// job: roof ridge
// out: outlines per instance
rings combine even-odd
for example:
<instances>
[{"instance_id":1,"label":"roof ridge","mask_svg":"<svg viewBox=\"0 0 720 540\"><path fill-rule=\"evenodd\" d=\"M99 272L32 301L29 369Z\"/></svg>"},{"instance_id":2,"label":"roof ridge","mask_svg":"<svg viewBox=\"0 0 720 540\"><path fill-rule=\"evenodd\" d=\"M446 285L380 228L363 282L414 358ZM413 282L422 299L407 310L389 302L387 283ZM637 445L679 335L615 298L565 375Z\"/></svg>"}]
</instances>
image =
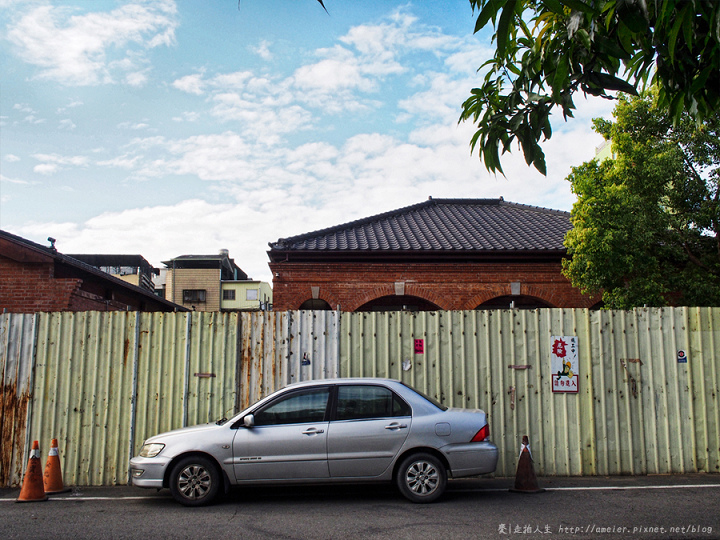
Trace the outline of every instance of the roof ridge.
<instances>
[{"instance_id":1,"label":"roof ridge","mask_svg":"<svg viewBox=\"0 0 720 540\"><path fill-rule=\"evenodd\" d=\"M527 205L527 204L505 201L501 198L500 206L512 206L524 208L532 210L536 210L540 211L544 213L548 213L558 215L565 215L570 216L571 212L560 210L534 205Z\"/></svg>"}]
</instances>

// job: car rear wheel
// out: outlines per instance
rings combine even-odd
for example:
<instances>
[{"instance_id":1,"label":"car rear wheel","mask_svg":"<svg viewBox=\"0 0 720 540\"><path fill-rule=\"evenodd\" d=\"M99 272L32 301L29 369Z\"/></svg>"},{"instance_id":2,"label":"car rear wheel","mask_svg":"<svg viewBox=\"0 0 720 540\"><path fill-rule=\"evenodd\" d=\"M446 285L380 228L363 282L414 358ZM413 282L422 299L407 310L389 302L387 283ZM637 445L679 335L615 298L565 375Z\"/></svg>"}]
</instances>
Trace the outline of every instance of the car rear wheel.
<instances>
[{"instance_id":1,"label":"car rear wheel","mask_svg":"<svg viewBox=\"0 0 720 540\"><path fill-rule=\"evenodd\" d=\"M185 506L201 506L211 503L217 496L220 486L221 479L219 471L213 462L201 456L190 456L178 462L172 470L170 478L170 490L176 501Z\"/></svg>"},{"instance_id":2,"label":"car rear wheel","mask_svg":"<svg viewBox=\"0 0 720 540\"><path fill-rule=\"evenodd\" d=\"M429 503L434 501L444 493L447 485L447 472L441 461L431 454L423 453L418 453L409 456L401 464L396 476L396 480L399 490L409 500L416 503Z\"/></svg>"}]
</instances>

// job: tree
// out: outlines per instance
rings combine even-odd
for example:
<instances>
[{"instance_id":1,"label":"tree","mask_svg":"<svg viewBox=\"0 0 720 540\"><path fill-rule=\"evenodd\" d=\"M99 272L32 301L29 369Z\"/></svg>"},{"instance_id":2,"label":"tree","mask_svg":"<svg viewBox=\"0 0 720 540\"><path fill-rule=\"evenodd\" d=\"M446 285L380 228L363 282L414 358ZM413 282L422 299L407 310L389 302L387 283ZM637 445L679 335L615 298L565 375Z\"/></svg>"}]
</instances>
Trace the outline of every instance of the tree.
<instances>
[{"instance_id":1,"label":"tree","mask_svg":"<svg viewBox=\"0 0 720 540\"><path fill-rule=\"evenodd\" d=\"M571 213L573 228L565 237L569 258L564 261L563 273L585 293L601 293L606 308L625 309L643 305L660 306L669 304L700 305L720 305L720 188L720 113L715 113L698 126L690 114L684 114L674 123L671 115L660 103L659 91L637 97L620 99L614 111L615 121L595 119L595 130L612 142L613 159L591 161L574 168L568 179L578 199Z\"/></svg>"},{"instance_id":2,"label":"tree","mask_svg":"<svg viewBox=\"0 0 720 540\"><path fill-rule=\"evenodd\" d=\"M659 86L658 106L668 111L673 121L678 121L685 112L700 122L720 108L720 3L716 0L470 0L474 12L478 11L475 33L492 23L495 30L493 39L497 46L495 56L481 66L489 68L481 86L472 90L471 95L464 103L460 121L471 120L479 127L470 142L489 171L502 173L499 150L508 151L515 140L519 143L528 165L533 164L541 173L546 174L545 157L539 143L552 135L550 116L554 108L560 108L565 119L572 116L574 95L579 91L596 96L611 97L615 90L637 95L638 91L653 85Z\"/></svg>"}]
</instances>

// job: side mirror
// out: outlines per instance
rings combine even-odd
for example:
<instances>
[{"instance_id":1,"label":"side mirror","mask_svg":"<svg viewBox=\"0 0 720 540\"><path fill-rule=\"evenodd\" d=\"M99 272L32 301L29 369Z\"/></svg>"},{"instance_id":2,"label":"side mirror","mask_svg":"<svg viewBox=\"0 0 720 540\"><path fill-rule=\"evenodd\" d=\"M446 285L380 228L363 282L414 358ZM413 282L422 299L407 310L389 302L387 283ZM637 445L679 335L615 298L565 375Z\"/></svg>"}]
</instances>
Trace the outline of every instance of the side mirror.
<instances>
[{"instance_id":1,"label":"side mirror","mask_svg":"<svg viewBox=\"0 0 720 540\"><path fill-rule=\"evenodd\" d=\"M249 428L250 428L254 427L255 423L254 416L253 414L247 414L243 419L243 423L244 427Z\"/></svg>"}]
</instances>

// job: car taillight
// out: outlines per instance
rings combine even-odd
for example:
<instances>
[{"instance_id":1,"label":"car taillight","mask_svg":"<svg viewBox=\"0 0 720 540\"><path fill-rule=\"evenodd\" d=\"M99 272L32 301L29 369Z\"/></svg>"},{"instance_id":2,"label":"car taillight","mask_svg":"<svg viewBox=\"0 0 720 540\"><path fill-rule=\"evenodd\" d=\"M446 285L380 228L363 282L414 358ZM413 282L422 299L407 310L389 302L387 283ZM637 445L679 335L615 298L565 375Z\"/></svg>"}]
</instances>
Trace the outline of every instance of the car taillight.
<instances>
[{"instance_id":1,"label":"car taillight","mask_svg":"<svg viewBox=\"0 0 720 540\"><path fill-rule=\"evenodd\" d=\"M471 442L479 442L484 441L488 436L489 438L489 425L487 424L481 428L475 435L472 439Z\"/></svg>"}]
</instances>

